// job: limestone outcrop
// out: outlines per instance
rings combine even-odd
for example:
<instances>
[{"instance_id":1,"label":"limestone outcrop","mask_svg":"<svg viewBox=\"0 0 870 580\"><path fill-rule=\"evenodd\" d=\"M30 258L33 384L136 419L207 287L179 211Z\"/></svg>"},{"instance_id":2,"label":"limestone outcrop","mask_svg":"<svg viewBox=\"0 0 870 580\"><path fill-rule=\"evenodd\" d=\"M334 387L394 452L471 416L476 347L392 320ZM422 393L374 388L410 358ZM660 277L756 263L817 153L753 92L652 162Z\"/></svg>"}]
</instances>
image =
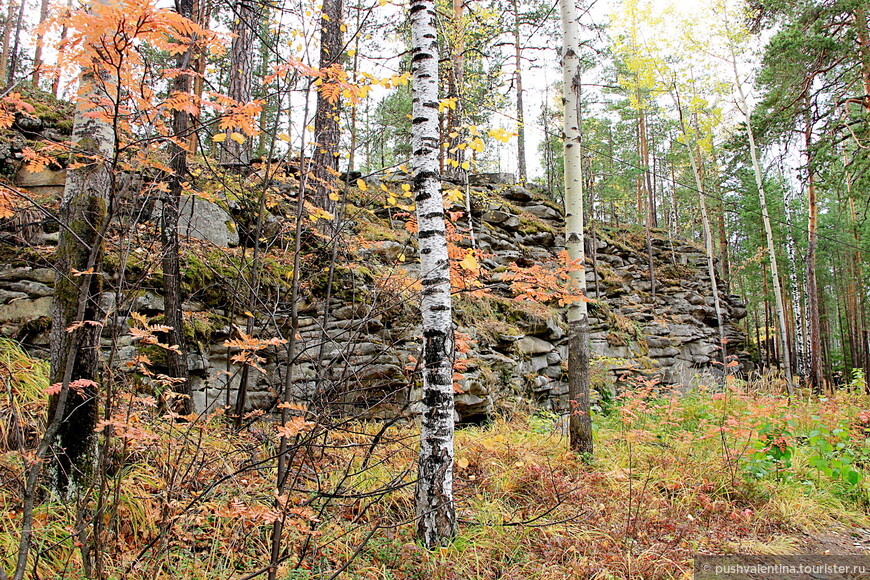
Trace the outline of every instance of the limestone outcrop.
<instances>
[{"instance_id":1,"label":"limestone outcrop","mask_svg":"<svg viewBox=\"0 0 870 580\"><path fill-rule=\"evenodd\" d=\"M481 251L479 292L474 296L458 293L455 302L458 341L461 345L455 385L458 418L464 421L481 421L501 406L529 400L560 410L567 408L565 321L561 309L515 300L509 277L511 265L556 267L564 241L560 207L503 174L472 175L469 187L471 224L463 213L464 200L452 208L455 243L461 248L477 247ZM359 202L345 214L354 239L344 250L354 263L337 265L331 299L326 303L323 253L312 236L311 260L299 305L298 344L292 367L293 396L302 401L328 401L346 410L363 410L374 416L414 414L419 384L418 360L421 344L413 282L416 276L416 242L401 214L391 207L362 208ZM656 287L653 299L643 233L595 223L589 234L587 277L590 298L591 348L594 358L593 386L605 398L639 378L677 386L713 381L722 374L720 342L702 247L654 230ZM198 411L233 403L242 372L224 341L247 324L231 262L236 253L216 247L215 260L231 261L222 266L186 253L184 260L189 363ZM18 339L37 354L46 350L53 279L49 249L19 253L7 248L10 258L0 270L0 334ZM131 311L159 321L164 306L159 287L144 277L138 287L125 294L108 293L103 297L106 316L104 348L114 350L113 363L122 367L145 349L127 332ZM256 336L287 336L290 323L286 273L277 261L267 265L262 291L267 313L257 317ZM289 367L285 347L263 349L261 371L250 372L247 400L249 409L272 409ZM727 293L720 282L728 356L740 354L745 336L734 324L747 314L739 297ZM218 246L237 243L226 237L228 212L196 212L197 230L220 232ZM396 189L408 176L397 174L367 178L367 189L376 191L382 183ZM106 273L109 287L118 282L117 266ZM149 358L159 371L160 355L150 350ZM57 176L52 172L45 187L56 186ZM446 182L445 190L463 191L461 187ZM270 216L270 223L280 223L281 216ZM199 254L208 243L197 242Z\"/></svg>"}]
</instances>

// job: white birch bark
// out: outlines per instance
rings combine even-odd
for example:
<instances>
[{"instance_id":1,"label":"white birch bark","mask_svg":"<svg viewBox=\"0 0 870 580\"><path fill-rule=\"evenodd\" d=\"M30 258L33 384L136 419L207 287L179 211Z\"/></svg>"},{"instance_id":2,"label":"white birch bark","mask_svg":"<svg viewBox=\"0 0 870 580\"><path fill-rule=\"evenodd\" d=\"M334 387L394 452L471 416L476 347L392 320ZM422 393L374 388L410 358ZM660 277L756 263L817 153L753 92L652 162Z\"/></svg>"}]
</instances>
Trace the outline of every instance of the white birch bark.
<instances>
[{"instance_id":1,"label":"white birch bark","mask_svg":"<svg viewBox=\"0 0 870 580\"><path fill-rule=\"evenodd\" d=\"M763 174L758 157L757 147L751 124L751 111L745 97L736 62L736 57L732 49L731 62L738 91L738 104L745 116L746 132L750 147L750 156L753 167L767 243L778 321L782 360L784 366L789 396L793 396L793 382L790 350L788 339L782 290L778 270L778 265L772 229L767 205Z\"/></svg>"},{"instance_id":2,"label":"white birch bark","mask_svg":"<svg viewBox=\"0 0 870 580\"><path fill-rule=\"evenodd\" d=\"M455 510L452 491L454 448L454 407L452 378L453 340L450 275L438 160L439 141L438 118L438 53L436 23L436 9L434 0L412 0L410 7L412 42L412 149L413 192L415 196L422 279L421 305L423 336L423 410L416 496L417 537L428 548L445 543L455 532Z\"/></svg>"},{"instance_id":3,"label":"white birch bark","mask_svg":"<svg viewBox=\"0 0 870 580\"><path fill-rule=\"evenodd\" d=\"M807 373L805 327L806 311L802 304L801 296L806 287L805 270L803 274L803 279L799 281L797 273L800 269L797 262L796 242L792 234L792 221L788 200L786 200L784 206L787 233L786 245L790 266L789 278L792 289L792 309L794 316L795 371L799 377L804 377Z\"/></svg>"},{"instance_id":4,"label":"white birch bark","mask_svg":"<svg viewBox=\"0 0 870 580\"><path fill-rule=\"evenodd\" d=\"M563 97L564 107L563 142L566 228L566 247L570 259L582 266L571 273L572 281L577 284L584 298L586 293L584 234L583 187L580 119L581 94L579 53L580 47L580 34L577 8L574 0L561 0L561 18L563 30ZM569 344L568 376L571 411L569 422L570 447L576 452L591 454L593 450L592 426L589 406L589 335L587 303L582 299L571 304L568 310Z\"/></svg>"}]
</instances>

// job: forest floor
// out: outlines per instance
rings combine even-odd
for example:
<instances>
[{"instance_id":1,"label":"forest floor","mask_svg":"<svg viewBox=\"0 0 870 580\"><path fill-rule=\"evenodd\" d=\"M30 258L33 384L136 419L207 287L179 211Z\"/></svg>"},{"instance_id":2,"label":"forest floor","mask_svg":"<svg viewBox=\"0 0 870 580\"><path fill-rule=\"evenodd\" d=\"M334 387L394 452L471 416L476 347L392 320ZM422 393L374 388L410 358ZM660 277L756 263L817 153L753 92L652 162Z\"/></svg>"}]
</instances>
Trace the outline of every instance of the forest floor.
<instances>
[{"instance_id":1,"label":"forest floor","mask_svg":"<svg viewBox=\"0 0 870 580\"><path fill-rule=\"evenodd\" d=\"M418 431L414 424L333 420L328 426L301 408L283 427L268 419L251 417L249 425L236 433L221 414L186 422L164 414L151 394L125 395L100 431L113 433L104 460L104 493L84 489L77 504L44 497L35 513L32 577L83 579L82 546L99 546L90 556L101 562L106 578L243 579L266 569L274 521L284 519L279 579L428 579L690 578L695 554L866 554L870 541L870 397L845 391L824 398L801 392L790 401L772 388L732 381L726 389L704 389L679 396L642 383L595 414L595 457L577 457L568 448L561 417L529 408L505 408L490 424L456 430L455 487L458 527L451 544L429 552L414 542L413 489ZM10 432L2 432L0 454L0 562L10 571L21 524L22 453L8 444ZM44 364L6 356L3 361L10 379L1 411L8 417L12 410L27 428L39 429L45 402ZM282 495L275 492L276 430L292 433L290 477ZM101 521L102 530L95 543L92 521ZM100 496L104 503L102 518L93 518Z\"/></svg>"}]
</instances>

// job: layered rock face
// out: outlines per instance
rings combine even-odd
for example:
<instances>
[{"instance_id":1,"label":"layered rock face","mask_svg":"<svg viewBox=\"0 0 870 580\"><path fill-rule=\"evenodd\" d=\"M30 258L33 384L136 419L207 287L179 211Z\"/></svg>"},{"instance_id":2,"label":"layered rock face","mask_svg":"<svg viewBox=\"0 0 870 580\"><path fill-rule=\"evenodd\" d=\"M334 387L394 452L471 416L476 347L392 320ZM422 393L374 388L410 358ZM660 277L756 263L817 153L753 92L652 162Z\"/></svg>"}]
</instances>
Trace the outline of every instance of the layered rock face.
<instances>
[{"instance_id":1,"label":"layered rock face","mask_svg":"<svg viewBox=\"0 0 870 580\"><path fill-rule=\"evenodd\" d=\"M258 352L265 361L249 374L247 409L271 409L292 368L290 380L295 399L313 404L331 404L341 412L362 411L373 417L415 414L418 396L420 339L416 290L416 242L407 229L407 219L390 207L363 210L346 212L356 241L347 245L356 263L338 266L327 305L323 263L310 267L298 306L297 346L290 366L285 346L271 346ZM485 419L500 406L531 400L556 410L567 409L565 320L561 309L516 300L510 279L511 266L556 268L564 242L562 216L559 207L501 174L473 175L468 191L472 222L461 212L467 205L458 198L451 213L457 247L479 249L480 284L475 295L458 291L455 300L457 342L460 346L455 378L457 419L471 422ZM643 233L596 224L590 231L586 271L590 298L591 348L594 357L593 386L606 397L616 389L629 388L635 378L683 386L715 381L722 373L720 339L702 247L655 231L653 241L656 286L653 298ZM201 412L234 402L242 372L232 358L238 351L223 344L245 326L244 307L230 307L239 291L227 269L203 264L186 257L187 301L184 305L190 348L189 358L196 408ZM54 272L48 267L50 251L42 265L15 260L0 270L0 333L20 340L37 353L46 349ZM158 321L164 308L155 283L146 283L127 295L105 294L106 321L104 349L116 349L111 360L121 367L145 351L159 373L160 355L135 342L129 333L130 311ZM262 303L269 306L257 319L255 336L289 336L290 328L287 275L278 275L263 287ZM746 315L739 297L728 294L719 283L728 356L741 352L745 335L733 324ZM196 212L200 223L187 231L201 248L214 241L213 232L226 229L227 212ZM370 191L384 185L396 189L407 177L395 175L367 178ZM108 287L118 282L118 272L108 272ZM447 183L444 189L464 192L464 188Z\"/></svg>"}]
</instances>

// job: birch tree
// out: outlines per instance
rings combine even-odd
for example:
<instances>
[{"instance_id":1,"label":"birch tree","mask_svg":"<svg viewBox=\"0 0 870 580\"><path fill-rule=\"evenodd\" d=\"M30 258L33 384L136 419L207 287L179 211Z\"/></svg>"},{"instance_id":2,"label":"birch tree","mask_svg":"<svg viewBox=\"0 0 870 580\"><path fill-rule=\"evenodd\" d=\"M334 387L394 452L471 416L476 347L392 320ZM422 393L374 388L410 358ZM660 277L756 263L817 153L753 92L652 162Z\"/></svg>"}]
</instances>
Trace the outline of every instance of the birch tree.
<instances>
[{"instance_id":1,"label":"birch tree","mask_svg":"<svg viewBox=\"0 0 870 580\"><path fill-rule=\"evenodd\" d=\"M445 543L455 532L455 510L452 491L454 448L454 408L452 378L453 341L450 275L438 160L439 142L438 117L438 54L435 0L412 0L410 7L412 43L412 153L413 190L416 204L422 289L421 302L423 337L423 411L416 494L417 537L428 548Z\"/></svg>"},{"instance_id":2,"label":"birch tree","mask_svg":"<svg viewBox=\"0 0 870 580\"><path fill-rule=\"evenodd\" d=\"M582 157L580 123L581 90L580 75L580 35L577 9L574 0L561 0L561 17L563 32L563 101L564 105L563 128L564 178L565 188L566 245L570 260L582 267L572 270L572 279L585 298L586 290L584 231ZM577 453L591 454L593 450L592 426L590 413L589 362L589 329L587 303L582 299L570 304L568 311L569 340L568 376L571 411L569 421L570 446Z\"/></svg>"},{"instance_id":3,"label":"birch tree","mask_svg":"<svg viewBox=\"0 0 870 580\"><path fill-rule=\"evenodd\" d=\"M724 25L725 38L728 43L730 62L737 91L737 103L744 116L745 130L749 144L751 162L758 192L761 212L766 238L771 277L773 286L783 362L789 395L793 395L793 382L790 349L787 343L788 338L783 296L779 273L778 263L772 227L768 209L764 180L764 175L760 161L754 133L751 123L751 109L744 92L742 80L738 71L737 54L737 42L740 36L746 37L748 31L741 35L738 31L733 31L726 15Z\"/></svg>"}]
</instances>

